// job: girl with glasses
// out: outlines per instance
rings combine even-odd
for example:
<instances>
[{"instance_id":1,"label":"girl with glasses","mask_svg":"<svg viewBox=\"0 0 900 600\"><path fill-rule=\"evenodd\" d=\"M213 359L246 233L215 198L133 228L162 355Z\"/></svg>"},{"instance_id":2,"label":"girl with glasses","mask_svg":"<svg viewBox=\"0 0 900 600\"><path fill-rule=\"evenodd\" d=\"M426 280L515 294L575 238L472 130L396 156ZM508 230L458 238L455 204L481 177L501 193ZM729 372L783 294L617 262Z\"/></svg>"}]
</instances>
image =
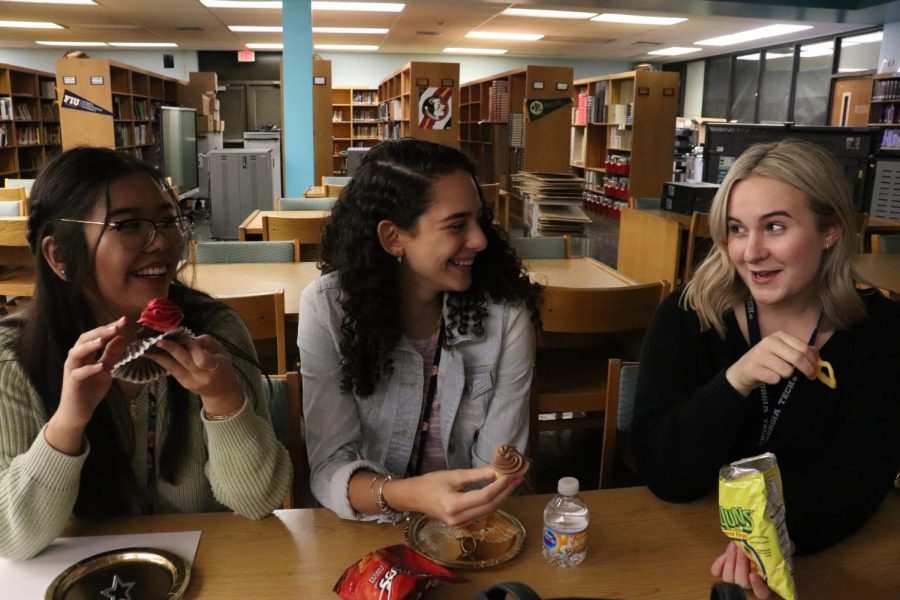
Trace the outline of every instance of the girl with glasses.
<instances>
[{"instance_id":1,"label":"girl with glasses","mask_svg":"<svg viewBox=\"0 0 900 600\"><path fill-rule=\"evenodd\" d=\"M180 211L177 200L158 172L127 154L99 148L75 148L56 157L40 172L31 194L28 239L34 258L36 283L35 296L23 311L0 322L0 505L8 507L0 513L0 556L21 559L35 555L59 534L70 515L93 517L148 513L198 512L231 510L249 518L261 518L280 505L291 476L289 456L275 438L267 411L253 345L241 319L226 306L178 281L176 269L191 234L190 222ZM167 298L184 310L184 323L197 337L161 341L158 352L147 354L168 372L165 378L142 385L111 378L112 367L124 356L125 346L134 339L141 310L154 298Z\"/></svg>"}]
</instances>

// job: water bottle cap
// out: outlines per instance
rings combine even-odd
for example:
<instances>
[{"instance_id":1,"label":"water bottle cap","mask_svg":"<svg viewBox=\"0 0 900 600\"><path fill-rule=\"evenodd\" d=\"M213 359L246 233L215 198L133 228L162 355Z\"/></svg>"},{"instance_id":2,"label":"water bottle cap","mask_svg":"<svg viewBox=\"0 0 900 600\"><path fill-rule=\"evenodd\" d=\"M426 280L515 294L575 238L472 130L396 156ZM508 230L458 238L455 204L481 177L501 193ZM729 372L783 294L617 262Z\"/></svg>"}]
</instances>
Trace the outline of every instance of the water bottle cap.
<instances>
[{"instance_id":1,"label":"water bottle cap","mask_svg":"<svg viewBox=\"0 0 900 600\"><path fill-rule=\"evenodd\" d=\"M578 494L579 490L579 479L572 477L562 477L558 483L558 493L565 496L574 496Z\"/></svg>"}]
</instances>

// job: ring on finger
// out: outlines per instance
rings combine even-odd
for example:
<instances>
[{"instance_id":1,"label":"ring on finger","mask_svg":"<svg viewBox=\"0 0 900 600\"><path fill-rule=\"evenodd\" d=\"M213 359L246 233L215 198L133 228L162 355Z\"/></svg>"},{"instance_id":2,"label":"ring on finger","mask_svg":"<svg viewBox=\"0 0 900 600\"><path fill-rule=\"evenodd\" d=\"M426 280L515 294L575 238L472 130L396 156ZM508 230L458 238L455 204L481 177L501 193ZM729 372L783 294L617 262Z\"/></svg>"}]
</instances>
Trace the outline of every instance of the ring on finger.
<instances>
[{"instance_id":1,"label":"ring on finger","mask_svg":"<svg viewBox=\"0 0 900 600\"><path fill-rule=\"evenodd\" d=\"M219 366L220 363L217 359L215 363L212 367L208 368L200 367L198 364L198 368L203 371L211 372L216 370Z\"/></svg>"}]
</instances>

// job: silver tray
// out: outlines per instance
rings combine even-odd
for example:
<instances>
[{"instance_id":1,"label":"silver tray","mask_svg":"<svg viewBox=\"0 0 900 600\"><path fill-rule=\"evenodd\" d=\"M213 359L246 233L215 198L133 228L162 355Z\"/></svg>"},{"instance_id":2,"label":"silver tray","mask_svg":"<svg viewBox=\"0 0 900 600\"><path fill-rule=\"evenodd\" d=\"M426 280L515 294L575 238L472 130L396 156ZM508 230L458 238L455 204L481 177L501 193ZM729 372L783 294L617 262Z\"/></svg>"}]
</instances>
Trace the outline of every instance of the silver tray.
<instances>
[{"instance_id":1,"label":"silver tray","mask_svg":"<svg viewBox=\"0 0 900 600\"><path fill-rule=\"evenodd\" d=\"M60 573L49 586L44 596L45 600L106 600L176 600L182 598L187 588L190 576L190 569L183 559L167 551L148 548L126 548L104 552L79 561Z\"/></svg>"},{"instance_id":2,"label":"silver tray","mask_svg":"<svg viewBox=\"0 0 900 600\"><path fill-rule=\"evenodd\" d=\"M405 531L406 542L415 550L425 555L438 564L452 568L477 569L492 567L509 561L522 551L526 537L525 528L516 517L499 509L495 515L508 522L514 532L509 539L499 542L478 541L468 537L456 538L444 522L422 514L411 516Z\"/></svg>"}]
</instances>

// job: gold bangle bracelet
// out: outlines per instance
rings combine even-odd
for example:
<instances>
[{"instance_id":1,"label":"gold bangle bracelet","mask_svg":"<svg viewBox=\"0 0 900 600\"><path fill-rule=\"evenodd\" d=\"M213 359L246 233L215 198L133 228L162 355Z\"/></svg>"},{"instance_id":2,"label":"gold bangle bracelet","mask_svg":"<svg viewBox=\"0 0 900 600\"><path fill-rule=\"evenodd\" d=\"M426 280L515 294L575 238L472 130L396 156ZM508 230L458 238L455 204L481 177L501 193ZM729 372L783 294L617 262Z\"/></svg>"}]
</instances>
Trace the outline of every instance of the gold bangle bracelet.
<instances>
[{"instance_id":1,"label":"gold bangle bracelet","mask_svg":"<svg viewBox=\"0 0 900 600\"><path fill-rule=\"evenodd\" d=\"M240 412L244 407L246 403L246 398L238 409L222 415L212 415L207 412L206 409L203 409L203 413L207 420L212 421L221 421L226 420L231 418Z\"/></svg>"}]
</instances>

